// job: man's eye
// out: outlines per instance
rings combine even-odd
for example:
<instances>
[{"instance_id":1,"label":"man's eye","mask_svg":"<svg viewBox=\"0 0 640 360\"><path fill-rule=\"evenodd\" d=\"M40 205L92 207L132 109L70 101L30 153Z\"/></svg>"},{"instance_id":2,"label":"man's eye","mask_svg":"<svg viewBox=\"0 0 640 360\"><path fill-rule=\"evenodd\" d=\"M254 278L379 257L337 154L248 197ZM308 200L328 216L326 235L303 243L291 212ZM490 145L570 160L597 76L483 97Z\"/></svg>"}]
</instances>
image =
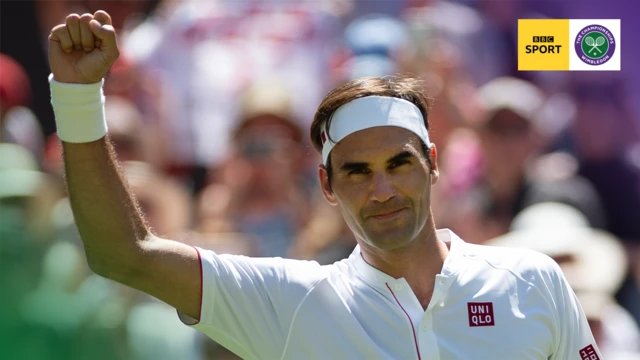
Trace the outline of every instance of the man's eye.
<instances>
[{"instance_id":1,"label":"man's eye","mask_svg":"<svg viewBox=\"0 0 640 360\"><path fill-rule=\"evenodd\" d=\"M360 168L362 169L354 169L348 172L350 173L347 174L352 175L367 174L369 170L365 168Z\"/></svg>"},{"instance_id":2,"label":"man's eye","mask_svg":"<svg viewBox=\"0 0 640 360\"><path fill-rule=\"evenodd\" d=\"M399 160L390 164L389 167L391 169L393 169L405 164L407 164L410 162L407 160Z\"/></svg>"}]
</instances>

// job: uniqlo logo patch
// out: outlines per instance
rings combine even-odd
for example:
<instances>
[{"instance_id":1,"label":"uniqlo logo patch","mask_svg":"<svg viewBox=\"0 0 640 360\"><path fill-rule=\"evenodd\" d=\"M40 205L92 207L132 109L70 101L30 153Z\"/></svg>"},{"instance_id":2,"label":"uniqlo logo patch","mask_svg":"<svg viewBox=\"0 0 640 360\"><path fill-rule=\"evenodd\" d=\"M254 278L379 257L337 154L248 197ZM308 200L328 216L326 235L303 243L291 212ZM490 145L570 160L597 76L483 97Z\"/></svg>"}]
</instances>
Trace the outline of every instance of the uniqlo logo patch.
<instances>
[{"instance_id":1,"label":"uniqlo logo patch","mask_svg":"<svg viewBox=\"0 0 640 360\"><path fill-rule=\"evenodd\" d=\"M590 345L580 350L580 355L582 360L600 360L599 356L598 355L593 346L594 345Z\"/></svg>"},{"instance_id":2,"label":"uniqlo logo patch","mask_svg":"<svg viewBox=\"0 0 640 360\"><path fill-rule=\"evenodd\" d=\"M495 321L494 317L493 304L490 302L468 302L469 327L488 326L495 326Z\"/></svg>"}]
</instances>

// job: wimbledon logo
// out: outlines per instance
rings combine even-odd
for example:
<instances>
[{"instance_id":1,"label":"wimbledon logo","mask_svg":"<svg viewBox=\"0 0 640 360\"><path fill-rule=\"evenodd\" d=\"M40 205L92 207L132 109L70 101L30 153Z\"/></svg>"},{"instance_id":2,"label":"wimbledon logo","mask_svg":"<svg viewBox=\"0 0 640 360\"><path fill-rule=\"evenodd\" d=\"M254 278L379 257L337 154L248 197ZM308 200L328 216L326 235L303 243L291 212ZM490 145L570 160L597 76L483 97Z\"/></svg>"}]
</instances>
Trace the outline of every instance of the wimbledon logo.
<instances>
[{"instance_id":1,"label":"wimbledon logo","mask_svg":"<svg viewBox=\"0 0 640 360\"><path fill-rule=\"evenodd\" d=\"M574 43L575 49L578 56L584 63L597 66L605 63L611 59L615 51L616 43L612 33L605 27L595 24L583 28L578 34Z\"/></svg>"}]
</instances>

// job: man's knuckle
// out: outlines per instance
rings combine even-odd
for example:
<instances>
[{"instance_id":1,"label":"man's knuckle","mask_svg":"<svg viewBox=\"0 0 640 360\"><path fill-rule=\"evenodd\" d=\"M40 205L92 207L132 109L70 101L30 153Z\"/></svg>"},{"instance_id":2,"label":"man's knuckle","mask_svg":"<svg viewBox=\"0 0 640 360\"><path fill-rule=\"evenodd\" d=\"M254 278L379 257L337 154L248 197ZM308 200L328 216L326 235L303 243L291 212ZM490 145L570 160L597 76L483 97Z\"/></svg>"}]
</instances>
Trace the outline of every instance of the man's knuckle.
<instances>
[{"instance_id":1,"label":"man's knuckle","mask_svg":"<svg viewBox=\"0 0 640 360\"><path fill-rule=\"evenodd\" d=\"M119 51L117 50L112 51L114 52L109 53L108 57L109 59L109 60L113 61L117 60L120 55Z\"/></svg>"}]
</instances>

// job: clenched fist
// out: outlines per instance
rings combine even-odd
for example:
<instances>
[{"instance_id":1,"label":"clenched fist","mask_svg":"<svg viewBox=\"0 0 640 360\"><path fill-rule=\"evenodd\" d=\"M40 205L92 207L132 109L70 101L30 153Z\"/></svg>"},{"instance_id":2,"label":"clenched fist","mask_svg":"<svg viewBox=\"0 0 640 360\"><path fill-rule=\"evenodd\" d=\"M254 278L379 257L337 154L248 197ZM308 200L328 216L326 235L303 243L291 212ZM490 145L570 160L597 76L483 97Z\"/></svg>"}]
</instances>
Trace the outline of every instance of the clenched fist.
<instances>
[{"instance_id":1,"label":"clenched fist","mask_svg":"<svg viewBox=\"0 0 640 360\"><path fill-rule=\"evenodd\" d=\"M66 19L65 24L56 25L49 36L49 64L55 80L60 82L71 83L95 83L101 81L106 75L109 69L119 56L119 52L114 29L109 15L103 11L98 11L94 14L84 14L80 16L76 14L70 14Z\"/></svg>"}]
</instances>

